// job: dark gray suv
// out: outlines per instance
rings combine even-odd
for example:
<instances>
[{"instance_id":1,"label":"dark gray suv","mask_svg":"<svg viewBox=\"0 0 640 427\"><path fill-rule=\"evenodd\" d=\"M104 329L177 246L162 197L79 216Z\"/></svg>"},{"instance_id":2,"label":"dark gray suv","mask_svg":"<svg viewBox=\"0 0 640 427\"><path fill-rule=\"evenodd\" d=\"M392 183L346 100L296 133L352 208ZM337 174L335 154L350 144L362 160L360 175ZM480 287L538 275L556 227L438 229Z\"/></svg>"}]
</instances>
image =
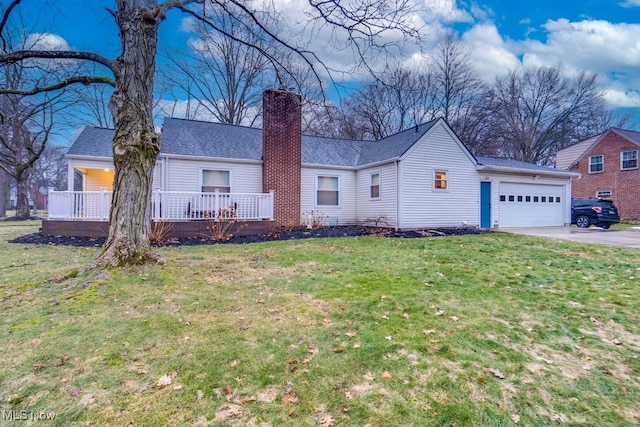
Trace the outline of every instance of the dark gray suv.
<instances>
[{"instance_id":1,"label":"dark gray suv","mask_svg":"<svg viewBox=\"0 0 640 427\"><path fill-rule=\"evenodd\" d=\"M581 228L587 228L592 225L606 229L612 225L620 222L620 218L617 209L611 201L594 198L577 198L572 199L571 210L571 223L576 225Z\"/></svg>"}]
</instances>

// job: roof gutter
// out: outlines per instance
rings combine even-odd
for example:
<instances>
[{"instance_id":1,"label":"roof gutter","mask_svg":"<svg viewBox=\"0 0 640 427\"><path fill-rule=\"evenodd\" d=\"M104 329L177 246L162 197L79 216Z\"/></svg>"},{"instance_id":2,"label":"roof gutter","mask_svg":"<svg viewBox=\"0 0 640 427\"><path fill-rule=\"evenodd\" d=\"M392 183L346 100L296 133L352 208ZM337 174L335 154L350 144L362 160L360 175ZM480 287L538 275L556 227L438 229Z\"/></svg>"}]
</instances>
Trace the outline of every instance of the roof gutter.
<instances>
[{"instance_id":1,"label":"roof gutter","mask_svg":"<svg viewBox=\"0 0 640 427\"><path fill-rule=\"evenodd\" d=\"M478 171L492 171L497 172L518 173L522 174L523 173L534 175L547 176L553 177L576 178L580 178L582 174L575 172L566 171L558 170L540 170L524 168L511 167L488 165L478 165L477 168Z\"/></svg>"}]
</instances>

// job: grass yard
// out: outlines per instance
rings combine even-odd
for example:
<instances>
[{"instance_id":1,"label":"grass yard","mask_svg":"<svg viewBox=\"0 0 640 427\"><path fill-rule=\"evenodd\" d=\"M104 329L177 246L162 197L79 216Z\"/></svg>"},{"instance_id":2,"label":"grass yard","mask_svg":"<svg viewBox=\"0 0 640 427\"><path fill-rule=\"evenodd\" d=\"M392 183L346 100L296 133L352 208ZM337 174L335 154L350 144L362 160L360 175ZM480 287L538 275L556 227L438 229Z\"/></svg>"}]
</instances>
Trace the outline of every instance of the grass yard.
<instances>
[{"instance_id":1,"label":"grass yard","mask_svg":"<svg viewBox=\"0 0 640 427\"><path fill-rule=\"evenodd\" d=\"M81 275L56 284L46 279L68 273L94 258L100 249L7 244L6 239L38 229L38 222L0 224L0 309L3 315L0 342L0 404L3 420L25 417L14 425L107 426L282 426L472 426L551 425L630 426L640 424L640 254L638 250L568 243L500 233L481 235L420 239L348 238L159 249L168 264L161 266Z\"/></svg>"}]
</instances>

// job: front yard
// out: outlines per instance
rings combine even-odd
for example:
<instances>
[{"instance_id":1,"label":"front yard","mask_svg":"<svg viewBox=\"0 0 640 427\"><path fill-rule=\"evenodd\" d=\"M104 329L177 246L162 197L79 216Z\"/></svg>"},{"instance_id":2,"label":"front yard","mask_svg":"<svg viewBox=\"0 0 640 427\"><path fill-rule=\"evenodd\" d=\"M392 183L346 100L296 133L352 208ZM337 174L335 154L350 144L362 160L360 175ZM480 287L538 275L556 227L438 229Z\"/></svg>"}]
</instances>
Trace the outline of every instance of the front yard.
<instances>
[{"instance_id":1,"label":"front yard","mask_svg":"<svg viewBox=\"0 0 640 427\"><path fill-rule=\"evenodd\" d=\"M157 249L168 262L164 266L81 275L56 284L46 279L71 272L97 256L99 249L9 244L7 239L37 230L38 223L0 222L0 309L3 317L0 338L0 406L3 418L54 416L46 425L126 426L131 425L259 425L382 426L571 425L628 426L640 424L639 250L567 243L502 233L419 239L388 239L375 236Z\"/></svg>"}]
</instances>

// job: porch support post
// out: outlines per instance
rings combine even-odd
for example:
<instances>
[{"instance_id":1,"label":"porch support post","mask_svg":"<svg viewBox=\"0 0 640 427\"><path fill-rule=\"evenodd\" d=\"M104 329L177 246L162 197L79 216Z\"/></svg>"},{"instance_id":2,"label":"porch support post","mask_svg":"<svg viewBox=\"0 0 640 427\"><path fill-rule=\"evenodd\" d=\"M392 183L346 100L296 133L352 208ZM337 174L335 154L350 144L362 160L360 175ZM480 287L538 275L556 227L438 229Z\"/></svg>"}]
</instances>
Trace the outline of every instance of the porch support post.
<instances>
[{"instance_id":1,"label":"porch support post","mask_svg":"<svg viewBox=\"0 0 640 427\"><path fill-rule=\"evenodd\" d=\"M104 221L108 219L107 205L107 201L106 194L107 191L105 187L101 187L100 208L100 219Z\"/></svg>"},{"instance_id":2,"label":"porch support post","mask_svg":"<svg viewBox=\"0 0 640 427\"><path fill-rule=\"evenodd\" d=\"M68 179L67 187L67 191L74 191L74 182L75 170L71 162L69 162L67 169L68 175L67 179Z\"/></svg>"}]
</instances>

